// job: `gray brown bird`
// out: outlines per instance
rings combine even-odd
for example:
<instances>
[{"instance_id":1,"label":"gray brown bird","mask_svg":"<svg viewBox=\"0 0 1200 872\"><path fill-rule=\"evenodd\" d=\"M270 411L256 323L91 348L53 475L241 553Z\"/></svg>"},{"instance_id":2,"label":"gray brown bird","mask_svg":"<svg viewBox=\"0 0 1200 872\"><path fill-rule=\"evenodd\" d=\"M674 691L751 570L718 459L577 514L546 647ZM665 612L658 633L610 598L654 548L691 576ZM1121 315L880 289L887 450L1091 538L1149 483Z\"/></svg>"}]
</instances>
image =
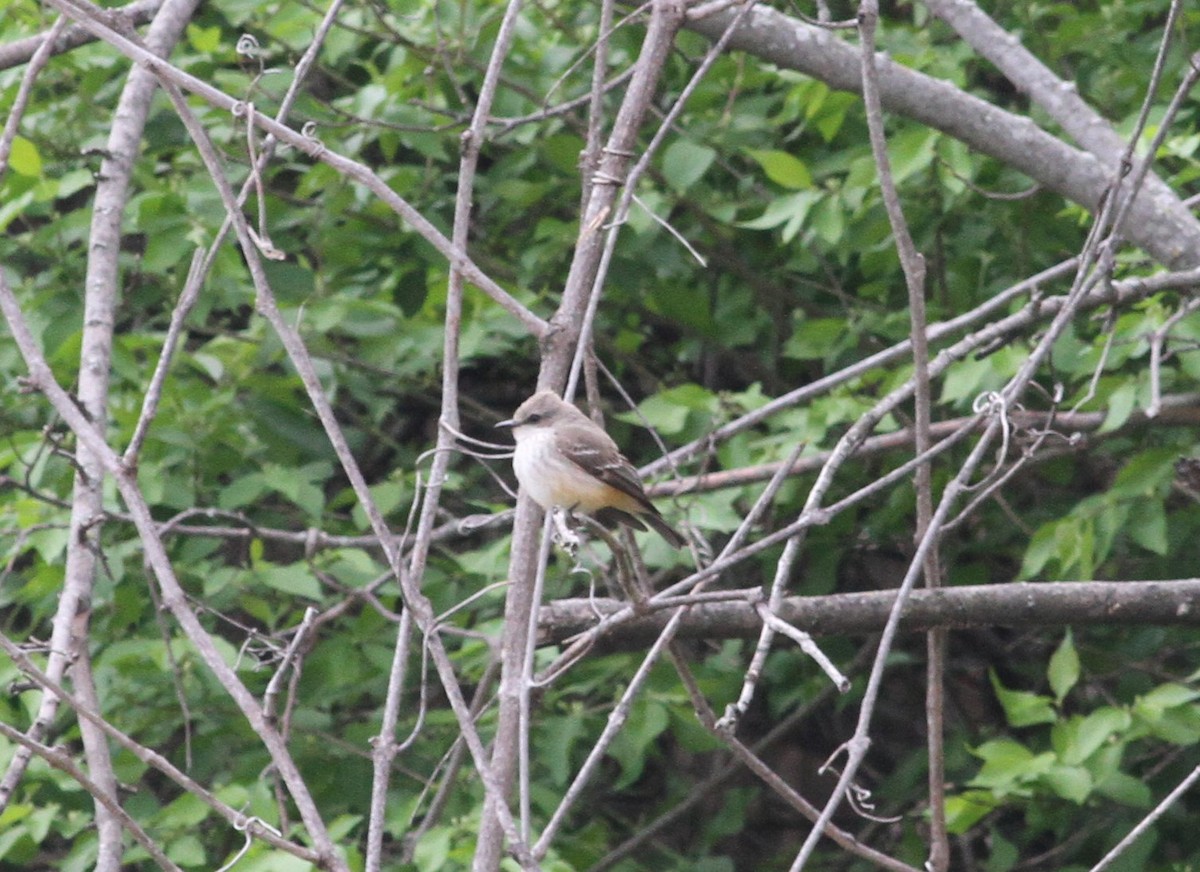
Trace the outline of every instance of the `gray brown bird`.
<instances>
[{"instance_id":1,"label":"gray brown bird","mask_svg":"<svg viewBox=\"0 0 1200 872\"><path fill-rule=\"evenodd\" d=\"M544 510L559 507L588 514L601 521L622 523L643 530L649 525L674 548L681 548L687 540L669 525L647 496L635 468L621 453L610 436L575 406L564 401L552 391L545 390L534 394L519 407L511 419L498 423L496 427L511 428L516 442L513 465L519 484Z\"/></svg>"}]
</instances>

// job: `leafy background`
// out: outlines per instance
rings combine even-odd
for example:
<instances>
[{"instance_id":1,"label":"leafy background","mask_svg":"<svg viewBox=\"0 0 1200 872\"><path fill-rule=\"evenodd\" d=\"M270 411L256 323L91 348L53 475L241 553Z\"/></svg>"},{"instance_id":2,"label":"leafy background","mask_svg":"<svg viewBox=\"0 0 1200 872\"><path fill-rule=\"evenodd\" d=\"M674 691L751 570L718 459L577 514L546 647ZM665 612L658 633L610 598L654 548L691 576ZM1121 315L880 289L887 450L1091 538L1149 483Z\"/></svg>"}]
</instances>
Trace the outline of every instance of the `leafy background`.
<instances>
[{"instance_id":1,"label":"leafy background","mask_svg":"<svg viewBox=\"0 0 1200 872\"><path fill-rule=\"evenodd\" d=\"M640 422L680 445L772 397L908 337L906 301L858 97L735 52L720 59L687 105L622 234L594 331L597 355L641 406L635 417L606 386L610 432L642 463L660 453ZM197 610L255 694L306 607L328 608L386 571L363 516L277 338L258 314L240 253L227 245L204 286L139 464L138 480L158 519L188 525L168 538L171 558ZM1195 765L1200 729L1194 631L1148 627L1039 632L1005 627L950 635L949 817L964 869L1086 869ZM267 170L266 224L287 259L268 267L279 301L317 359L323 385L392 528L404 529L436 436L447 263L379 201L326 166L283 148ZM1107 418L1084 449L1056 445L943 541L947 583L1192 577L1200 507L1173 484L1175 460L1198 452L1195 427L1128 426L1149 403L1147 338L1181 303L1174 291L1075 321L1038 383ZM329 148L367 163L445 233L452 219L459 145L504 6L480 3L351 4L339 18L295 112ZM475 261L537 313L551 312L577 236L585 107L543 118L541 108L586 93L599 6L548 2L524 10L482 156L470 246ZM0 259L61 385L72 386L80 365L83 280L95 173L129 63L101 43L57 55L38 80L0 189ZM123 730L171 759L233 806L283 826L265 750L175 626L158 614L135 531L111 492L92 607L92 657L105 714ZM1001 200L983 192L1028 192L1030 179L915 121L888 117L889 150L914 241L929 260L929 320L950 318L1080 249L1090 216L1046 190ZM171 105L160 94L148 125L125 218L109 412L109 443L127 444L193 249L211 240L225 212ZM375 607L360 603L321 627L295 692L290 746L351 865L361 862L371 758L394 640L399 588L384 582ZM40 396L22 391L23 364L13 343L1 342L0 630L18 640L46 639L64 572L74 441ZM683 800L722 760L719 744L700 728L673 671L660 666L547 868L589 869L631 833ZM1003 3L991 14L1126 131L1140 106L1168 3ZM171 58L177 66L269 112L275 108L322 12L303 3L217 0L203 4ZM617 869L786 869L804 825L744 772ZM889 823L838 817L866 840L915 865L924 858L922 640L912 636L894 654L892 693L881 710L866 777ZM441 816L410 845L458 729L433 684L428 715L394 780L388 806L389 869L458 869L470 865L483 789L462 777ZM912 551L913 496L905 486L812 532L794 594L895 587ZM619 653L590 658L537 700L534 816L549 815L640 657ZM66 775L35 761L0 818L0 863L10 868L88 869L96 856L91 797ZM844 699L818 697L826 681L797 651L773 654L760 700L744 728L752 741L814 697L820 702L768 754L778 772L817 797L830 786L814 769L850 731L861 683ZM533 388L538 347L514 318L469 289L463 319L463 428L481 438ZM216 868L244 841L201 803L124 751L113 750L124 806L183 868ZM798 440L823 449L910 371L873 371L718 447L708 464L725 470L781 459ZM882 44L894 59L1044 122L1035 108L917 4L888 8ZM493 527L440 540L422 585L442 613L506 574L508 532ZM1031 333L955 365L935 388L936 418L957 417L1014 373L1035 337ZM448 644L466 684L482 682L499 634L502 591L492 590L454 613ZM1185 797L1114 868L1182 871L1200 865L1190 803ZM445 520L495 513L509 506L507 463L455 459L444 499ZM719 543L758 494L746 486L687 495L662 506ZM716 639L693 652L704 691L714 702L734 699L751 643ZM1155 168L1185 198L1197 185L1196 102L1187 102ZM1163 364L1164 391L1194 393L1200 373L1200 315L1189 315L1172 332L1178 352ZM244 124L198 101L191 102L238 179L247 165ZM38 700L13 662L1 661L0 721L26 729ZM681 88L709 43L684 31L660 89L661 107ZM17 1L0 21L0 43L42 31L51 13ZM890 469L900 455L862 458L838 483L847 493ZM579 595L589 584L560 556L553 560L549 596ZM611 35L614 72L635 59L643 31L626 25ZM256 843L238 869L295 869L305 864ZM812 476L787 482L769 525L797 515ZM769 581L777 550L739 568L736 587ZM650 568L678 578L687 561L646 540ZM864 639L828 638L821 643L837 662L850 662ZM1121 276L1154 271L1143 253L1122 251ZM867 868L830 845L819 868ZM305 530L351 538L306 554ZM77 749L78 728L64 712L53 741ZM0 71L1 103L12 103L22 70ZM1168 54L1167 82L1178 81L1188 60L1183 47ZM234 44L246 32L258 39L260 58L238 56ZM652 211L708 258L701 266ZM1200 17L1186 10L1181 29L1186 44ZM131 869L148 862L136 846L124 858ZM956 460L934 471L944 484Z\"/></svg>"}]
</instances>

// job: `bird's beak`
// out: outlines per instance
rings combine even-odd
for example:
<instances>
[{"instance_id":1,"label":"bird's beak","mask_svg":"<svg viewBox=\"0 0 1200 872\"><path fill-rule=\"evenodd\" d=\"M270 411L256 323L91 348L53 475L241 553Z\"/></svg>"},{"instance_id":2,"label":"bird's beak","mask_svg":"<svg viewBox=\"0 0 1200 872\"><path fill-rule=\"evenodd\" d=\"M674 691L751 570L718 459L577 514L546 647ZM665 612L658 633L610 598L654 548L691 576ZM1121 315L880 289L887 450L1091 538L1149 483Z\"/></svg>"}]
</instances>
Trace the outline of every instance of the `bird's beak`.
<instances>
[{"instance_id":1,"label":"bird's beak","mask_svg":"<svg viewBox=\"0 0 1200 872\"><path fill-rule=\"evenodd\" d=\"M499 422L493 426L496 428L501 429L509 429L515 427L517 423L515 419L508 419Z\"/></svg>"}]
</instances>

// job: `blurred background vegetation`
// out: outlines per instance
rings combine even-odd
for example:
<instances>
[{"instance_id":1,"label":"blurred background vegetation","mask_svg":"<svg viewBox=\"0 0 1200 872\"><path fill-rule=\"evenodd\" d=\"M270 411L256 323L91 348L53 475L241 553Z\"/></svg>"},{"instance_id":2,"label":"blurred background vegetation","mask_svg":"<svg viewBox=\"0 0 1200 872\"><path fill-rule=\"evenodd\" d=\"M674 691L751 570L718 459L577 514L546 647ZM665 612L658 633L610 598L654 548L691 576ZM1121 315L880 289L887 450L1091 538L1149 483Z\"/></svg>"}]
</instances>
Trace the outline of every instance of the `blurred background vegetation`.
<instances>
[{"instance_id":1,"label":"blurred background vegetation","mask_svg":"<svg viewBox=\"0 0 1200 872\"><path fill-rule=\"evenodd\" d=\"M610 430L638 463L660 455L641 419L674 447L776 396L908 337L906 291L880 195L860 98L735 52L719 59L679 118L620 239L595 328L596 354L641 406L639 419L606 385ZM139 466L139 481L159 520L184 519L167 543L182 583L252 690L260 694L305 606L327 607L386 572L379 552L364 540L305 554L304 531L359 537L370 531L277 338L258 315L240 253L226 245L192 315ZM957 870L1086 869L1196 764L1200 725L1195 631L1147 627L1040 632L1005 627L950 634L947 774ZM1082 409L1106 412L1105 426L1082 446L1055 444L943 541L946 583L1194 577L1200 505L1174 484L1176 460L1200 452L1197 429L1136 422L1149 400L1147 339L1184 299L1173 291L1078 318L1037 382L1069 407L1096 388ZM404 528L436 435L447 262L360 186L286 148L266 171L268 228L287 260L267 266L277 296L309 347L353 450L394 530ZM349 3L331 34L293 116L331 149L364 162L448 233L463 131L504 9L501 2ZM485 271L541 316L552 314L578 231L585 105L544 113L587 92L600 5L546 1L525 8L480 163L470 253ZM56 56L39 79L0 191L0 260L62 385L77 379L93 179L129 62L101 43ZM92 655L105 714L237 807L279 823L266 751L174 625L159 619L135 532L113 492L93 604ZM889 115L889 146L907 218L929 266L929 320L950 318L1080 250L1091 216L1020 174L919 123ZM225 212L175 112L160 94L149 122L126 217L109 423L110 444L127 444L194 248L212 240ZM18 640L47 638L63 573L74 441L40 396L20 390L24 366L12 342L0 341L0 630ZM337 840L358 863L370 785L369 737L376 734L396 630L387 612L360 603L320 629L297 690L290 745ZM688 794L724 760L669 668L661 668L546 868L585 869ZM1129 130L1144 97L1168 2L1003 2L988 11L1121 130ZM304 2L205 2L170 59L182 69L272 113L324 10ZM807 826L745 773L614 869L786 869ZM897 650L864 776L889 824L840 815L839 822L882 850L919 866L924 856L923 638L911 636ZM466 776L439 820L409 845L458 730L434 683L428 719L391 785L389 869L450 870L469 867L483 790ZM813 594L895 587L913 550L913 494L907 485L813 530L791 592ZM551 811L640 656L618 653L585 661L539 698L534 744L535 816ZM95 856L91 798L65 775L35 761L0 820L0 867L88 869ZM534 388L539 350L518 322L471 289L462 322L464 430L482 438ZM912 374L905 365L874 370L719 446L707 468L734 468L783 459L798 440L824 450L877 399ZM242 846L242 834L208 823L211 811L126 753L114 752L126 808L184 868L215 869ZM918 4L887 4L879 44L896 60L1044 123L1036 108ZM422 585L440 612L505 576L508 531L494 527L441 539ZM852 729L861 680L847 698L822 702L764 754L814 800L833 784L813 771ZM968 415L976 395L1003 386L1036 338L1032 332L955 365L934 388L935 420ZM821 692L827 682L798 651L774 653L758 703L742 729L751 742ZM1183 799L1114 869L1200 869L1195 799ZM497 645L503 592L497 589L454 614L450 647L466 684L480 681ZM720 544L759 492L745 485L659 503ZM454 461L442 520L500 512L513 501L479 460ZM1155 168L1183 198L1197 193L1198 105L1189 99ZM695 650L702 686L717 708L736 697L751 643L715 640ZM1163 390L1188 395L1200 384L1200 314L1176 325ZM243 124L193 98L191 102L239 180L247 161ZM709 45L683 31L656 101L668 107ZM45 30L53 15L29 0L16 0L0 20L0 44ZM1200 11L1186 10L1154 118L1185 70ZM873 480L905 456L868 456L844 469L837 494ZM0 696L0 720L25 729L38 695L29 689ZM561 555L552 565L548 596L580 595L589 584ZM636 57L643 33L635 22L611 35L614 76ZM798 514L812 477L787 482L767 528ZM305 864L257 844L237 869L291 869ZM770 579L778 549L741 566L730 583L744 588ZM667 578L682 576L687 561L645 538L646 561ZM1118 278L1157 270L1139 250L1119 254ZM849 664L866 639L822 639L834 660ZM827 844L817 869L869 868ZM0 105L11 105L23 70L0 70ZM74 749L78 730L63 712L52 740ZM246 32L258 39L259 57L238 56L234 44ZM703 266L649 212L666 221L708 260ZM23 690L16 666L0 659L0 679ZM935 486L948 480L962 454L935 468ZM397 587L378 588L382 605L399 609ZM135 847L128 868L148 863Z\"/></svg>"}]
</instances>

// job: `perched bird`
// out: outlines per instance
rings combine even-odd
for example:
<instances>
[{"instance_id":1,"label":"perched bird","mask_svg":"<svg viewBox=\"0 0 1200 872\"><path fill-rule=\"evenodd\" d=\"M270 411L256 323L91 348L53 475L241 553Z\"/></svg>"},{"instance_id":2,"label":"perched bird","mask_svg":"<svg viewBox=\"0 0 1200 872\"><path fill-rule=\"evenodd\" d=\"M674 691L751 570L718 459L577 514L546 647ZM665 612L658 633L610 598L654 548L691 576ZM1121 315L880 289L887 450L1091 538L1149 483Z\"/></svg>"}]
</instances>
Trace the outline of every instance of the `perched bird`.
<instances>
[{"instance_id":1,"label":"perched bird","mask_svg":"<svg viewBox=\"0 0 1200 872\"><path fill-rule=\"evenodd\" d=\"M498 423L495 427L512 428L516 446L513 462L515 474L521 485L539 505L548 510L557 507L588 514L603 522L618 522L643 530L649 525L674 548L682 547L686 540L668 524L647 496L634 467L621 453L612 438L575 406L564 401L552 391L546 390L534 394L519 407L511 419Z\"/></svg>"}]
</instances>

